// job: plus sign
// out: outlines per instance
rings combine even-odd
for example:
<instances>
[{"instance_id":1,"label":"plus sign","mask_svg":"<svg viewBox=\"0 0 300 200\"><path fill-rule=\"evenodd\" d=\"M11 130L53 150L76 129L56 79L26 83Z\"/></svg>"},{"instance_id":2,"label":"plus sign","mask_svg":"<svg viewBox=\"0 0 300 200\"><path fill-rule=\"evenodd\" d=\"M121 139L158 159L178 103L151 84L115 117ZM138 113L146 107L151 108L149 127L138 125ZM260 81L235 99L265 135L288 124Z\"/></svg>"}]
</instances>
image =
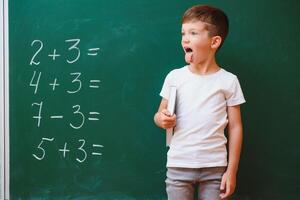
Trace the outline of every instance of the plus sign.
<instances>
[{"instance_id":1,"label":"plus sign","mask_svg":"<svg viewBox=\"0 0 300 200\"><path fill-rule=\"evenodd\" d=\"M48 84L52 86L52 90L54 91L56 87L57 86L61 85L57 83L57 79L55 78L53 83Z\"/></svg>"},{"instance_id":2,"label":"plus sign","mask_svg":"<svg viewBox=\"0 0 300 200\"><path fill-rule=\"evenodd\" d=\"M70 150L66 148L67 144L66 142L64 145L64 148L63 149L59 149L59 151L63 152L63 156L65 159L66 152L69 152Z\"/></svg>"},{"instance_id":3,"label":"plus sign","mask_svg":"<svg viewBox=\"0 0 300 200\"><path fill-rule=\"evenodd\" d=\"M56 49L54 49L53 52L53 54L50 54L47 56L52 57L53 60L55 60L57 56L58 58L60 55L61 54L56 54Z\"/></svg>"}]
</instances>

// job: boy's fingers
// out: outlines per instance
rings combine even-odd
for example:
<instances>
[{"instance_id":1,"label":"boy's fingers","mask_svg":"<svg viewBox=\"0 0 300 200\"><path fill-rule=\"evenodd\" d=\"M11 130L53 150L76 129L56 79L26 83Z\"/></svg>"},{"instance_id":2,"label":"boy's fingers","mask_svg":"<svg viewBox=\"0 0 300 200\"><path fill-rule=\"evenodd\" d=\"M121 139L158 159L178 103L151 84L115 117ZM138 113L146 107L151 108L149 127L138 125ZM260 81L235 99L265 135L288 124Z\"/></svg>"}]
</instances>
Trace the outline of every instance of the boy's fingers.
<instances>
[{"instance_id":1,"label":"boy's fingers","mask_svg":"<svg viewBox=\"0 0 300 200\"><path fill-rule=\"evenodd\" d=\"M221 193L220 196L221 200L224 200L225 199L227 195L226 196L226 191L225 193Z\"/></svg>"},{"instance_id":2,"label":"boy's fingers","mask_svg":"<svg viewBox=\"0 0 300 200\"><path fill-rule=\"evenodd\" d=\"M173 121L165 121L163 124L167 126L175 125L175 122Z\"/></svg>"},{"instance_id":3,"label":"boy's fingers","mask_svg":"<svg viewBox=\"0 0 300 200\"><path fill-rule=\"evenodd\" d=\"M171 117L170 114L170 112L166 109L164 109L160 112L162 113L161 118L162 124L164 128L171 128L175 126L176 122L176 116L174 113Z\"/></svg>"},{"instance_id":4,"label":"boy's fingers","mask_svg":"<svg viewBox=\"0 0 300 200\"><path fill-rule=\"evenodd\" d=\"M225 191L223 193L222 191L220 195L221 199L225 199L229 197L231 193L230 188L226 186L226 181L224 187Z\"/></svg>"},{"instance_id":5,"label":"boy's fingers","mask_svg":"<svg viewBox=\"0 0 300 200\"><path fill-rule=\"evenodd\" d=\"M166 115L169 116L172 114L166 109L163 109L161 112Z\"/></svg>"},{"instance_id":6,"label":"boy's fingers","mask_svg":"<svg viewBox=\"0 0 300 200\"><path fill-rule=\"evenodd\" d=\"M172 116L172 117L167 116L163 116L162 119L164 121L169 122L173 122L177 119Z\"/></svg>"},{"instance_id":7,"label":"boy's fingers","mask_svg":"<svg viewBox=\"0 0 300 200\"><path fill-rule=\"evenodd\" d=\"M163 127L167 129L172 128L176 125L173 124L164 124L164 126Z\"/></svg>"},{"instance_id":8,"label":"boy's fingers","mask_svg":"<svg viewBox=\"0 0 300 200\"><path fill-rule=\"evenodd\" d=\"M230 192L229 189L226 189L225 195L224 193L221 194L221 198L224 199L229 197L230 196Z\"/></svg>"},{"instance_id":9,"label":"boy's fingers","mask_svg":"<svg viewBox=\"0 0 300 200\"><path fill-rule=\"evenodd\" d=\"M224 176L223 176L221 181L220 190L221 191L220 195L221 199L224 199L226 194L225 185L226 187L226 180Z\"/></svg>"},{"instance_id":10,"label":"boy's fingers","mask_svg":"<svg viewBox=\"0 0 300 200\"><path fill-rule=\"evenodd\" d=\"M224 190L225 189L226 179L222 177L220 188L220 190Z\"/></svg>"},{"instance_id":11,"label":"boy's fingers","mask_svg":"<svg viewBox=\"0 0 300 200\"><path fill-rule=\"evenodd\" d=\"M163 120L163 125L165 126L172 127L176 125L176 120L172 120L169 118L165 120Z\"/></svg>"}]
</instances>

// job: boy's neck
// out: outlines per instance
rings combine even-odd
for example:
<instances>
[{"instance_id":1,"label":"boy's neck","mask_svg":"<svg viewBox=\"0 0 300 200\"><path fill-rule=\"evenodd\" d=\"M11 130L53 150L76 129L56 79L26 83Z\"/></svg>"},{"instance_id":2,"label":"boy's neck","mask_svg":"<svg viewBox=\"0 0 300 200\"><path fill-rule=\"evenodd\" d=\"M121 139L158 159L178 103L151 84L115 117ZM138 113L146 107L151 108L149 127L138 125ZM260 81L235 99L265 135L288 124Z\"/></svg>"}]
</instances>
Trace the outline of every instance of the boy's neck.
<instances>
[{"instance_id":1,"label":"boy's neck","mask_svg":"<svg viewBox=\"0 0 300 200\"><path fill-rule=\"evenodd\" d=\"M206 75L211 74L218 71L220 68L216 62L214 57L210 59L208 59L200 63L191 63L189 64L189 68L193 73L201 75Z\"/></svg>"}]
</instances>

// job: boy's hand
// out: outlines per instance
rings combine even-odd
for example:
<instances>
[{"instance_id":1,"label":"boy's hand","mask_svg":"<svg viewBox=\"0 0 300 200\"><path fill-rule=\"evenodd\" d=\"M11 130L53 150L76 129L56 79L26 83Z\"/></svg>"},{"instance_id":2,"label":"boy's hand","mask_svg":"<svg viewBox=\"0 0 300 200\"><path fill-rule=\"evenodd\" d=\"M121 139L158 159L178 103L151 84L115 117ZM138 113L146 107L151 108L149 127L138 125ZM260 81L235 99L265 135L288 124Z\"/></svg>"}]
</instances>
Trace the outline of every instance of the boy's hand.
<instances>
[{"instance_id":1,"label":"boy's hand","mask_svg":"<svg viewBox=\"0 0 300 200\"><path fill-rule=\"evenodd\" d=\"M166 129L174 127L176 124L176 115L174 114L171 116L169 111L167 109L163 109L162 111L157 113L157 124L162 128Z\"/></svg>"},{"instance_id":2,"label":"boy's hand","mask_svg":"<svg viewBox=\"0 0 300 200\"><path fill-rule=\"evenodd\" d=\"M229 172L231 171L227 171L223 174L220 188L221 192L220 196L222 200L227 198L233 194L236 186L236 174Z\"/></svg>"}]
</instances>

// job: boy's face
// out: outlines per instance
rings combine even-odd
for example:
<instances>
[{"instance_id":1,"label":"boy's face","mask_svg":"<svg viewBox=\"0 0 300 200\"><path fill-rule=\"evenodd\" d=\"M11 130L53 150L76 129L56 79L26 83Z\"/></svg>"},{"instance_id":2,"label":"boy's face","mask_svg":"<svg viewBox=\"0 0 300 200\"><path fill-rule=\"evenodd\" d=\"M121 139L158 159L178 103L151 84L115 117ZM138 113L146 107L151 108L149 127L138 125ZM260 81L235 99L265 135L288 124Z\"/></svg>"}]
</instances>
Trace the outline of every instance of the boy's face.
<instances>
[{"instance_id":1,"label":"boy's face","mask_svg":"<svg viewBox=\"0 0 300 200\"><path fill-rule=\"evenodd\" d=\"M204 61L208 58L209 54L211 54L214 49L214 47L212 44L213 37L210 37L207 29L205 29L206 24L204 22L200 21L190 21L192 22L187 22L182 24L182 39L181 43L185 53L185 61L188 63L198 64Z\"/></svg>"}]
</instances>

